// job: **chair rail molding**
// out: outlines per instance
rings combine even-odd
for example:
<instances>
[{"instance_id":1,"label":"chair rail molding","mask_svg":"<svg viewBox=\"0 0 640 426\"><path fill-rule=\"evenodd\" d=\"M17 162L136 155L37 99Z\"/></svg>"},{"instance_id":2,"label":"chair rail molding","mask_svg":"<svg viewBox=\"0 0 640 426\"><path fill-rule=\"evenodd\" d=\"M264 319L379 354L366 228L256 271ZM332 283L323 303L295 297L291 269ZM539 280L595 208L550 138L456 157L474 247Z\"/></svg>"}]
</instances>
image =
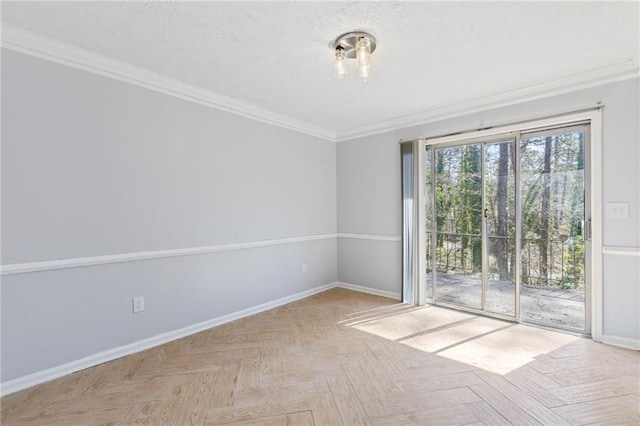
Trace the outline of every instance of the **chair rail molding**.
<instances>
[{"instance_id":1,"label":"chair rail molding","mask_svg":"<svg viewBox=\"0 0 640 426\"><path fill-rule=\"evenodd\" d=\"M401 236L388 235L370 234L345 233L338 233L337 236L342 239L347 239L370 240L383 241L400 242L401 240Z\"/></svg>"},{"instance_id":2,"label":"chair rail molding","mask_svg":"<svg viewBox=\"0 0 640 426\"><path fill-rule=\"evenodd\" d=\"M603 254L607 255L628 256L633 256L640 257L640 247L622 247L608 246L604 246L602 250Z\"/></svg>"},{"instance_id":3,"label":"chair rail molding","mask_svg":"<svg viewBox=\"0 0 640 426\"><path fill-rule=\"evenodd\" d=\"M197 247L150 251L95 256L21 263L1 265L0 270L0 275L7 275L28 273L59 269L72 268L107 264L181 256L185 256L248 249L321 240L337 238L337 233L324 234L255 241Z\"/></svg>"}]
</instances>

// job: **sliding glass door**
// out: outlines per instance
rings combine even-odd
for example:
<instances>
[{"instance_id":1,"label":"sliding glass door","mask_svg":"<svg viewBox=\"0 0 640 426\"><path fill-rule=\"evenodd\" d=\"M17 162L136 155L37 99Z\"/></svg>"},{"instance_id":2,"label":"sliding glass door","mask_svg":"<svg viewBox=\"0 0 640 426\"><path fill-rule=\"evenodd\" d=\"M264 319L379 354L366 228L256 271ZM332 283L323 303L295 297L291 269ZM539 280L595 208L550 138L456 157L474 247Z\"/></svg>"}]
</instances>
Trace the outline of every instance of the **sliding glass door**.
<instances>
[{"instance_id":1,"label":"sliding glass door","mask_svg":"<svg viewBox=\"0 0 640 426\"><path fill-rule=\"evenodd\" d=\"M437 289L438 299L445 302L477 309L482 309L482 179L481 144L471 144L435 149L435 210L436 214L435 227L435 262L437 278Z\"/></svg>"},{"instance_id":2,"label":"sliding glass door","mask_svg":"<svg viewBox=\"0 0 640 426\"><path fill-rule=\"evenodd\" d=\"M590 204L585 198L588 194L585 183L588 176L585 171L587 145L585 139L588 133L583 125L579 127L550 130L522 135L520 146L522 242L520 302L522 319L583 330L586 323L585 270L587 266L585 232L589 232L585 206Z\"/></svg>"},{"instance_id":3,"label":"sliding glass door","mask_svg":"<svg viewBox=\"0 0 640 426\"><path fill-rule=\"evenodd\" d=\"M427 244L430 248L427 254L431 259L426 263L435 265L436 299L441 302L511 316L515 315L515 282L514 278L515 234L515 178L513 162L515 139L502 141L427 148L428 163L432 170L427 172L430 177L433 173L433 183L426 183L430 199L428 210L434 214L435 220L428 218L427 229L431 229Z\"/></svg>"},{"instance_id":4,"label":"sliding glass door","mask_svg":"<svg viewBox=\"0 0 640 426\"><path fill-rule=\"evenodd\" d=\"M435 303L481 312L491 315L588 332L586 325L585 270L589 262L585 257L585 227L586 185L587 125L528 133L516 133L487 140L426 146L424 159L426 295Z\"/></svg>"}]
</instances>

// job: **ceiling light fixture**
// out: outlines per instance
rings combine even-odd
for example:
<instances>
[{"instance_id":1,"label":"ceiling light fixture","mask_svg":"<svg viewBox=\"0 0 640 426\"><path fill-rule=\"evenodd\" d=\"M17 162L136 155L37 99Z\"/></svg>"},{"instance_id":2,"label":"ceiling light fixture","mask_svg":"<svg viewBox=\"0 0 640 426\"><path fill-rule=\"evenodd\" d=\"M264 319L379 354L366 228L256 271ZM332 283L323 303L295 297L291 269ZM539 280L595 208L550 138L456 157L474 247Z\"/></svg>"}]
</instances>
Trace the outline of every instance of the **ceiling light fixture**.
<instances>
[{"instance_id":1,"label":"ceiling light fixture","mask_svg":"<svg viewBox=\"0 0 640 426\"><path fill-rule=\"evenodd\" d=\"M348 73L346 59L356 59L356 68L362 81L365 82L369 79L371 68L371 62L370 57L376 48L376 38L370 33L362 31L353 31L341 35L328 45L334 52L334 74L337 79L344 79Z\"/></svg>"}]
</instances>

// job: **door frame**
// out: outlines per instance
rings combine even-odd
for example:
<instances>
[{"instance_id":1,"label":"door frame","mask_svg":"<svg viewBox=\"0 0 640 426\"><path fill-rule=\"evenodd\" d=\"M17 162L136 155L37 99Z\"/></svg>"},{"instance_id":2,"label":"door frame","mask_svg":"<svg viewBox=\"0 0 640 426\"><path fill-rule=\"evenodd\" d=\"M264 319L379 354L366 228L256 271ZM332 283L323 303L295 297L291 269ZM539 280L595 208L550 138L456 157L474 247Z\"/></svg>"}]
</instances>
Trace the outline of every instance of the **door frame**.
<instances>
[{"instance_id":1,"label":"door frame","mask_svg":"<svg viewBox=\"0 0 640 426\"><path fill-rule=\"evenodd\" d=\"M586 314L586 320L591 322L584 327L591 332L591 338L598 342L602 342L602 250L603 246L602 183L602 108L598 108L580 111L564 115L543 118L480 130L459 133L447 136L420 139L416 164L419 177L424 176L425 148L429 145L438 145L456 142L463 143L470 140L489 138L515 132L519 133L552 127L568 126L574 124L589 123L590 157L588 161L590 176L589 184L590 194L589 204L591 217L584 220L591 220L591 244L590 257L591 261L589 275L590 282L590 312ZM426 286L426 267L424 255L426 247L425 236L425 184L420 184L418 192L418 207L419 211L418 230L420 237L418 241L418 264L420 273L418 277L418 304L425 304L427 300L425 292ZM516 309L520 308L516 302Z\"/></svg>"}]
</instances>

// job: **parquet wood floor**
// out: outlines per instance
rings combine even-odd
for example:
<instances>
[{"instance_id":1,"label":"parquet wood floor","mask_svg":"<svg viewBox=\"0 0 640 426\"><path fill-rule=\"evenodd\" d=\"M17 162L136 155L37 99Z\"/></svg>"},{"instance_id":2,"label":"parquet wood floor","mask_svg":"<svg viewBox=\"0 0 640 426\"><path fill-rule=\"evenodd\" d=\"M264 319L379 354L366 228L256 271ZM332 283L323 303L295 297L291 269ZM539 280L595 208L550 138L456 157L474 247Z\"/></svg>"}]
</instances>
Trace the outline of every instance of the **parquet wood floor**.
<instances>
[{"instance_id":1,"label":"parquet wood floor","mask_svg":"<svg viewBox=\"0 0 640 426\"><path fill-rule=\"evenodd\" d=\"M304 300L233 322L136 354L110 362L1 398L1 424L59 425L124 424L267 425L489 425L640 424L640 354L569 335L509 323L432 306L420 307L405 306L389 299L336 288Z\"/></svg>"}]
</instances>

